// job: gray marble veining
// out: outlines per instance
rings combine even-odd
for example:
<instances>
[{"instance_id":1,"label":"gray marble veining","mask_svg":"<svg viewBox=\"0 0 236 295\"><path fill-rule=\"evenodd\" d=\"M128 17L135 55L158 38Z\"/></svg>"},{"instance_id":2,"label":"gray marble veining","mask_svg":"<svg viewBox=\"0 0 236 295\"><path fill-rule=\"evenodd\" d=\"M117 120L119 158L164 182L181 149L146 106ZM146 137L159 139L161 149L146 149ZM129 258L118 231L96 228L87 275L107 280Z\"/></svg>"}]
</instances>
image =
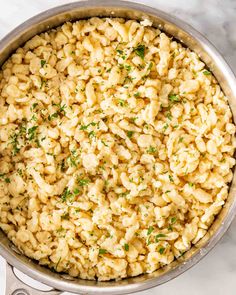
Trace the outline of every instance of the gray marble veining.
<instances>
[{"instance_id":1,"label":"gray marble veining","mask_svg":"<svg viewBox=\"0 0 236 295\"><path fill-rule=\"evenodd\" d=\"M179 277L164 285L158 287L138 294L147 295L180 295L236 295L236 221L235 219L230 228L218 245L197 265ZM194 27L207 37L218 49L222 53L236 74L236 0L137 0L135 1L161 9L174 15L185 21ZM30 17L49 8L73 1L63 0L0 0L0 39L15 27ZM5 277L4 260L0 258L0 286L4 286ZM3 288L0 288L0 295L5 294Z\"/></svg>"}]
</instances>

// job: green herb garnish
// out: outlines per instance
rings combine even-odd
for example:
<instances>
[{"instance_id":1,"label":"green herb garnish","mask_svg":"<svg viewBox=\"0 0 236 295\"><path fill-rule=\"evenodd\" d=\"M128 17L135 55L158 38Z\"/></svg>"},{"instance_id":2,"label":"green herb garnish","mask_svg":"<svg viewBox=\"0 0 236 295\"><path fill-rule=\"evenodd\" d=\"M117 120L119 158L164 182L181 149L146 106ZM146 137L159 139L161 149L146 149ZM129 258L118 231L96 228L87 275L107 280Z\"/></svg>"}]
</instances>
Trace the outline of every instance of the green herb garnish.
<instances>
[{"instance_id":1,"label":"green herb garnish","mask_svg":"<svg viewBox=\"0 0 236 295\"><path fill-rule=\"evenodd\" d=\"M69 199L67 198L69 198L73 195L72 194L69 189L68 186L64 191L61 196L62 201L65 202Z\"/></svg>"},{"instance_id":2,"label":"green herb garnish","mask_svg":"<svg viewBox=\"0 0 236 295\"><path fill-rule=\"evenodd\" d=\"M170 221L171 223L172 224L176 223L177 219L176 217L172 217Z\"/></svg>"},{"instance_id":3,"label":"green herb garnish","mask_svg":"<svg viewBox=\"0 0 236 295\"><path fill-rule=\"evenodd\" d=\"M159 242L159 238L163 237L167 237L166 236L165 234L157 234L155 237L155 241L156 243Z\"/></svg>"},{"instance_id":4,"label":"green herb garnish","mask_svg":"<svg viewBox=\"0 0 236 295\"><path fill-rule=\"evenodd\" d=\"M153 232L154 228L153 226L150 226L147 231L147 235L149 235Z\"/></svg>"},{"instance_id":5,"label":"green herb garnish","mask_svg":"<svg viewBox=\"0 0 236 295\"><path fill-rule=\"evenodd\" d=\"M34 139L36 135L36 131L38 127L39 126L34 126L30 128L29 128L27 132L28 138L30 141Z\"/></svg>"},{"instance_id":6,"label":"green herb garnish","mask_svg":"<svg viewBox=\"0 0 236 295\"><path fill-rule=\"evenodd\" d=\"M68 213L64 213L61 217L62 220L69 220L69 213L67 212Z\"/></svg>"},{"instance_id":7,"label":"green herb garnish","mask_svg":"<svg viewBox=\"0 0 236 295\"><path fill-rule=\"evenodd\" d=\"M124 67L129 73L131 70L131 66L129 65L125 65Z\"/></svg>"},{"instance_id":8,"label":"green herb garnish","mask_svg":"<svg viewBox=\"0 0 236 295\"><path fill-rule=\"evenodd\" d=\"M119 99L118 102L119 106L123 107L127 106L127 102L125 100L121 99Z\"/></svg>"},{"instance_id":9,"label":"green herb garnish","mask_svg":"<svg viewBox=\"0 0 236 295\"><path fill-rule=\"evenodd\" d=\"M203 73L205 75L211 75L211 72L207 70L204 70Z\"/></svg>"},{"instance_id":10,"label":"green herb garnish","mask_svg":"<svg viewBox=\"0 0 236 295\"><path fill-rule=\"evenodd\" d=\"M107 147L108 147L108 146L105 141L101 140L102 144Z\"/></svg>"},{"instance_id":11,"label":"green herb garnish","mask_svg":"<svg viewBox=\"0 0 236 295\"><path fill-rule=\"evenodd\" d=\"M94 126L97 124L94 122L92 122L86 125L82 125L80 126L80 130L87 130L89 126Z\"/></svg>"},{"instance_id":12,"label":"green herb garnish","mask_svg":"<svg viewBox=\"0 0 236 295\"><path fill-rule=\"evenodd\" d=\"M180 100L178 96L174 94L170 94L172 95L169 95L168 99L169 97L169 100L173 103L181 101Z\"/></svg>"},{"instance_id":13,"label":"green herb garnish","mask_svg":"<svg viewBox=\"0 0 236 295\"><path fill-rule=\"evenodd\" d=\"M169 176L169 180L172 182L174 182L173 178L170 174Z\"/></svg>"},{"instance_id":14,"label":"green herb garnish","mask_svg":"<svg viewBox=\"0 0 236 295\"><path fill-rule=\"evenodd\" d=\"M134 97L138 98L139 96L140 98L140 92L138 92L134 94Z\"/></svg>"},{"instance_id":15,"label":"green herb garnish","mask_svg":"<svg viewBox=\"0 0 236 295\"><path fill-rule=\"evenodd\" d=\"M88 137L91 138L95 137L95 132L94 131L91 131L88 133Z\"/></svg>"},{"instance_id":16,"label":"green herb garnish","mask_svg":"<svg viewBox=\"0 0 236 295\"><path fill-rule=\"evenodd\" d=\"M48 119L49 121L53 120L53 119L58 117L60 115L56 112L54 113L53 114L48 116Z\"/></svg>"},{"instance_id":17,"label":"green herb garnish","mask_svg":"<svg viewBox=\"0 0 236 295\"><path fill-rule=\"evenodd\" d=\"M79 195L80 191L78 188L75 188L73 192L73 194L77 195L78 193Z\"/></svg>"},{"instance_id":18,"label":"green herb garnish","mask_svg":"<svg viewBox=\"0 0 236 295\"><path fill-rule=\"evenodd\" d=\"M38 105L38 103L33 103L32 105L32 109L35 109Z\"/></svg>"},{"instance_id":19,"label":"green herb garnish","mask_svg":"<svg viewBox=\"0 0 236 295\"><path fill-rule=\"evenodd\" d=\"M147 151L147 152L151 154L156 153L156 148L151 146L150 146Z\"/></svg>"},{"instance_id":20,"label":"green herb garnish","mask_svg":"<svg viewBox=\"0 0 236 295\"><path fill-rule=\"evenodd\" d=\"M166 131L168 129L169 125L169 124L166 123L163 127L163 130Z\"/></svg>"},{"instance_id":21,"label":"green herb garnish","mask_svg":"<svg viewBox=\"0 0 236 295\"><path fill-rule=\"evenodd\" d=\"M46 60L41 60L40 63L41 63L41 67L42 67L46 64Z\"/></svg>"},{"instance_id":22,"label":"green herb garnish","mask_svg":"<svg viewBox=\"0 0 236 295\"><path fill-rule=\"evenodd\" d=\"M161 254L163 254L165 250L165 249L166 248L162 247L157 251Z\"/></svg>"},{"instance_id":23,"label":"green herb garnish","mask_svg":"<svg viewBox=\"0 0 236 295\"><path fill-rule=\"evenodd\" d=\"M77 179L77 181L79 185L79 186L84 187L82 186L87 186L89 184L90 180L88 179Z\"/></svg>"},{"instance_id":24,"label":"green herb garnish","mask_svg":"<svg viewBox=\"0 0 236 295\"><path fill-rule=\"evenodd\" d=\"M172 120L172 116L170 112L169 111L166 115L167 118L171 121Z\"/></svg>"},{"instance_id":25,"label":"green herb garnish","mask_svg":"<svg viewBox=\"0 0 236 295\"><path fill-rule=\"evenodd\" d=\"M124 245L124 247L125 251L129 251L129 246L126 242Z\"/></svg>"},{"instance_id":26,"label":"green herb garnish","mask_svg":"<svg viewBox=\"0 0 236 295\"><path fill-rule=\"evenodd\" d=\"M134 132L132 131L128 131L127 134L128 137L131 138Z\"/></svg>"},{"instance_id":27,"label":"green herb garnish","mask_svg":"<svg viewBox=\"0 0 236 295\"><path fill-rule=\"evenodd\" d=\"M104 254L108 253L107 252L107 250L105 249L100 248L99 251L99 255Z\"/></svg>"},{"instance_id":28,"label":"green herb garnish","mask_svg":"<svg viewBox=\"0 0 236 295\"><path fill-rule=\"evenodd\" d=\"M153 63L151 61L148 66L147 70L151 70L151 69L153 65Z\"/></svg>"},{"instance_id":29,"label":"green herb garnish","mask_svg":"<svg viewBox=\"0 0 236 295\"><path fill-rule=\"evenodd\" d=\"M145 46L140 44L141 45L139 45L133 49L135 50L134 51L136 54L137 55L143 59L144 59L145 51Z\"/></svg>"}]
</instances>

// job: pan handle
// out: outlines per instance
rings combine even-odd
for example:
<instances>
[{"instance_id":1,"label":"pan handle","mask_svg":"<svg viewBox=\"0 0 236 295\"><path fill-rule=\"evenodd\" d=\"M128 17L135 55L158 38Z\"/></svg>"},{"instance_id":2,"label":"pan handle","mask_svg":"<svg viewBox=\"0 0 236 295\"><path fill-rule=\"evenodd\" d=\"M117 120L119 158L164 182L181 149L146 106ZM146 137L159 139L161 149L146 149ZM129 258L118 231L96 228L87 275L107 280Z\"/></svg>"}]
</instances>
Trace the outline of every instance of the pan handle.
<instances>
[{"instance_id":1,"label":"pan handle","mask_svg":"<svg viewBox=\"0 0 236 295\"><path fill-rule=\"evenodd\" d=\"M15 275L14 268L10 264L6 263L6 288L5 295L58 295L62 293L62 291L57 290L53 289L48 291L41 291L29 286L26 284Z\"/></svg>"}]
</instances>

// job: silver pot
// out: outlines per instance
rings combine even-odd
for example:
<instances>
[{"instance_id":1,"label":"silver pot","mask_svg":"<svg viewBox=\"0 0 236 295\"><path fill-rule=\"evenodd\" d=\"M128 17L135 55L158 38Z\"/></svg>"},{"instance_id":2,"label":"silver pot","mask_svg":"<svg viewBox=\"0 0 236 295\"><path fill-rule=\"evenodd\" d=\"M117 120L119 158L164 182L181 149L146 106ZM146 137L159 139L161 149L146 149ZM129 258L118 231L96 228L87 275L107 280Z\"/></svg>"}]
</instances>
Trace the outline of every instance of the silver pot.
<instances>
[{"instance_id":1,"label":"silver pot","mask_svg":"<svg viewBox=\"0 0 236 295\"><path fill-rule=\"evenodd\" d=\"M154 26L158 27L162 30L171 35L196 52L212 71L219 82L225 94L229 97L229 101L235 120L236 116L236 80L231 70L224 60L211 43L195 30L184 22L163 12L153 8L134 3L115 0L90 0L88 1L78 2L57 7L42 13L28 20L14 30L3 39L0 43L0 65L4 62L14 50L33 36L68 21L96 16L103 17L124 17L122 18L141 20L147 18L151 20ZM0 231L0 254L8 261L7 286L7 294L27 294L27 292L33 294L39 294L39 293L16 281L12 271L13 266L20 270L31 277L52 287L58 290L67 291L83 294L121 294L130 293L147 289L164 283L183 273L205 256L216 244L227 230L235 215L236 209L235 189L236 179L235 173L234 176L227 201L224 207L205 236L182 257L169 265L151 274L146 274L133 278L124 279L120 281L100 282L71 278L67 275L55 273L45 267L41 266L34 261L24 256L15 248L2 231ZM59 294L61 291L51 291L50 294Z\"/></svg>"}]
</instances>

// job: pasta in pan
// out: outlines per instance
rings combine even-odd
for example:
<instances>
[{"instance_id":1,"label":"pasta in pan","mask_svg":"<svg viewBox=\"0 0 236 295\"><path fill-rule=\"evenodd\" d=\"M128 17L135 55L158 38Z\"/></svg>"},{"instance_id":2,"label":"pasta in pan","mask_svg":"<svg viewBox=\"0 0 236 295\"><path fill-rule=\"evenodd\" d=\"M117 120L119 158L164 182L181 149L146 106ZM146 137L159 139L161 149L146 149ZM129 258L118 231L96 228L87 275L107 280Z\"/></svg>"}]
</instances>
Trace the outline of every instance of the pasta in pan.
<instances>
[{"instance_id":1,"label":"pasta in pan","mask_svg":"<svg viewBox=\"0 0 236 295\"><path fill-rule=\"evenodd\" d=\"M151 25L147 20L142 22L113 18L93 18L70 23L36 36L19 49L5 62L0 73L0 226L10 239L24 254L57 271L85 279L97 279L102 281L149 273L171 262L188 250L203 237L224 204L228 194L228 185L232 178L232 169L234 165L235 127L227 100L215 78L196 54Z\"/></svg>"}]
</instances>

